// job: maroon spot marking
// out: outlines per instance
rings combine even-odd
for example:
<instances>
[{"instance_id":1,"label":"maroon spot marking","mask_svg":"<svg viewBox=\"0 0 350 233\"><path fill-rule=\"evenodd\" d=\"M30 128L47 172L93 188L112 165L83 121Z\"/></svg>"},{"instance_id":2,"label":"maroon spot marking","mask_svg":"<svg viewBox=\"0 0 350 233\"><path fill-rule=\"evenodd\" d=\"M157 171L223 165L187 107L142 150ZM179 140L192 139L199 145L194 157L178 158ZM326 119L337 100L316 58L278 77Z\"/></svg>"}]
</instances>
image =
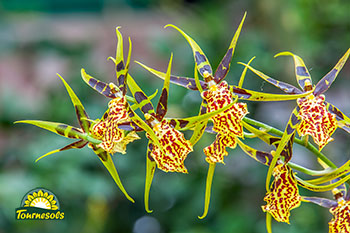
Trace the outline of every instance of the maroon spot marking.
<instances>
[{"instance_id":1,"label":"maroon spot marking","mask_svg":"<svg viewBox=\"0 0 350 233\"><path fill-rule=\"evenodd\" d=\"M233 90L233 93L237 95L237 96L242 98L249 99L251 96L252 95L243 89L239 88L235 86L232 86Z\"/></svg>"},{"instance_id":2,"label":"maroon spot marking","mask_svg":"<svg viewBox=\"0 0 350 233\"><path fill-rule=\"evenodd\" d=\"M121 61L117 64L116 69L118 72L122 70L124 68L124 64L123 61Z\"/></svg>"}]
</instances>

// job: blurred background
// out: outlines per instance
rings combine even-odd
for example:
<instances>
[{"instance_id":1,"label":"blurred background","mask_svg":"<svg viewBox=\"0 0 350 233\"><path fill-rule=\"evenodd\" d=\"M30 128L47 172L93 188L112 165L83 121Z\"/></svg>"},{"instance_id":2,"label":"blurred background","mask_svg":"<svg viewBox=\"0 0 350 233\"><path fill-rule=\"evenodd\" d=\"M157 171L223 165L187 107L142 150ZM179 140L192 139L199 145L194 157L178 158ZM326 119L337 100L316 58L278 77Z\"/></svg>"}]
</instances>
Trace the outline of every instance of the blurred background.
<instances>
[{"instance_id":1,"label":"blurred background","mask_svg":"<svg viewBox=\"0 0 350 233\"><path fill-rule=\"evenodd\" d=\"M205 182L207 167L202 149L214 140L214 135L204 135L185 162L190 174L167 174L157 169L150 194L150 205L154 212L147 215L143 206L146 142L144 134L140 133L142 139L128 145L127 155L114 154L114 160L123 183L130 195L136 200L135 204L130 203L121 193L94 153L88 148L57 153L34 164L35 159L51 150L65 146L70 140L30 125L13 124L15 120L36 119L60 122L78 126L73 107L63 85L55 73L62 75L75 91L92 119L100 118L107 107L108 100L87 86L80 77L80 69L85 68L90 75L106 82L115 81L114 64L105 58L115 55L116 36L115 27L120 25L127 51L127 37L131 37L133 44L132 61L137 60L165 72L171 51L174 55L172 73L192 77L194 65L191 49L183 37L173 29L163 29L164 25L171 23L177 25L191 36L201 47L215 69L225 53L244 13L248 12L236 49L229 74L226 79L231 84L237 84L243 67L236 62L246 62L255 55L254 67L277 79L296 85L292 59L287 57L272 58L277 52L290 51L302 57L309 69L315 83L332 68L350 46L350 2L345 0L299 0L293 1L261 0L216 1L202 0L71 0L67 1L57 0L0 0L0 223L0 232L83 232L188 233L265 232L265 215L259 206L264 205L266 168L245 155L240 149L230 150L224 165L218 165L214 178L209 215L203 221L197 218L203 211ZM14 216L24 194L36 187L45 187L56 194L65 213L65 221L16 221ZM291 225L273 222L274 232L328 232L329 210L310 204L305 203L291 212ZM248 103L249 116L272 125L280 129L284 128L295 101L279 103ZM201 98L198 93L171 84L168 117L189 117L198 113ZM328 100L350 116L350 66L349 60L326 95ZM334 140L322 151L339 166L350 158L349 135L339 128L333 136ZM162 87L162 82L132 62L129 71L148 95ZM248 71L244 87L254 90L275 93L282 93ZM309 168L320 169L314 156L303 148L295 145L293 160ZM268 151L272 149L256 140L246 139L248 145ZM330 193L311 193L301 188L301 195L331 197ZM192 135L186 132L187 139Z\"/></svg>"}]
</instances>

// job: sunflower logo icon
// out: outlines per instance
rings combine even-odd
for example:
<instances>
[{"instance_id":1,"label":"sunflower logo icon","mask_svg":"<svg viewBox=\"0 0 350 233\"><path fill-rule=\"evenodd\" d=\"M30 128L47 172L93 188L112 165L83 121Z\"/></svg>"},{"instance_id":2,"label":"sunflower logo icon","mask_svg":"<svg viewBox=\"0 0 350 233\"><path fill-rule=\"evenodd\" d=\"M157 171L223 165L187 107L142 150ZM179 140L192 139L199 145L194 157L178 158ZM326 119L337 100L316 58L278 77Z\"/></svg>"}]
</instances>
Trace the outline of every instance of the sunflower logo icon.
<instances>
[{"instance_id":1,"label":"sunflower logo icon","mask_svg":"<svg viewBox=\"0 0 350 233\"><path fill-rule=\"evenodd\" d=\"M59 209L59 205L57 200L54 194L51 192L47 190L43 189L38 189L40 190L34 189L31 193L26 195L25 198L23 207L35 207L45 209L55 210Z\"/></svg>"},{"instance_id":2,"label":"sunflower logo icon","mask_svg":"<svg viewBox=\"0 0 350 233\"><path fill-rule=\"evenodd\" d=\"M60 205L58 200L55 194L47 189L41 188L37 188L32 190L25 194L23 198L21 203L21 207L16 209L16 219L21 220L33 219L58 220L64 219L64 212L60 210Z\"/></svg>"}]
</instances>

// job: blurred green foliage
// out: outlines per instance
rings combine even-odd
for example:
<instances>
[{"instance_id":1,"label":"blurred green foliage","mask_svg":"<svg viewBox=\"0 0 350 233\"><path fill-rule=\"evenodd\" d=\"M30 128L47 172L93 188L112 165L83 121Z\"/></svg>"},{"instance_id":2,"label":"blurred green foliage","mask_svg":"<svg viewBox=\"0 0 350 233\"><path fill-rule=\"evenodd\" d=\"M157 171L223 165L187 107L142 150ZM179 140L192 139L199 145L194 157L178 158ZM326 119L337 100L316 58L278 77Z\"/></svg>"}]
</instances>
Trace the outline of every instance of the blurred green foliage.
<instances>
[{"instance_id":1,"label":"blurred green foliage","mask_svg":"<svg viewBox=\"0 0 350 233\"><path fill-rule=\"evenodd\" d=\"M126 189L136 200L135 204L128 202L118 189L93 152L88 149L66 151L34 163L35 159L48 151L65 145L67 141L63 138L37 128L25 125L13 125L14 121L24 119L38 119L62 122L77 125L75 114L69 98L55 73L63 75L80 98L92 119L100 117L107 107L107 100L85 85L79 76L83 66L89 74L107 82L114 81L114 65L104 59L115 54L115 26L121 25L124 37L131 36L134 47L132 58L164 71L171 52L175 52L173 73L192 76L194 64L190 48L184 39L175 31L161 29L165 24L172 23L180 27L199 43L214 67L219 63L244 12L249 12L239 40L227 81L236 84L243 68L235 63L239 61L247 62L252 56L256 56L253 66L278 79L295 84L292 61L285 59L273 59L273 55L281 51L291 51L301 56L310 69L313 80L317 81L329 71L350 45L350 2L343 0L325 1L308 0L286 1L271 0L205 1L110 0L30 1L14 0L0 2L0 232L127 232L144 233L153 232L190 233L265 232L265 216L260 207L265 194L264 179L267 169L247 157L240 149L232 150L225 160L226 165L218 165L214 179L211 205L208 217L203 220L196 219L203 209L205 181L207 168L202 149L214 139L211 135L204 136L185 162L190 174L167 174L158 170L152 186L150 205L154 212L146 215L143 205L146 141L142 132L143 139L129 145L125 155L114 154L114 161ZM66 214L65 221L15 221L14 214L24 194L34 187L44 187L51 190L57 195ZM274 232L327 232L327 223L331 217L327 210L310 204L304 204L292 212L291 225L273 223ZM198 111L200 100L199 94L171 85L168 116L182 117L196 115ZM289 115L291 109L284 105L248 103L251 116L281 128L288 121L279 114ZM350 111L348 88L350 83L350 67L347 63L332 88L326 93L329 100L349 115ZM349 158L350 148L344 133L340 132L334 135L335 140L324 152L340 164ZM162 83L132 62L130 71L148 95L162 87ZM244 86L254 90L272 92L279 92L249 73ZM314 157L296 146L296 159L315 166ZM271 149L253 140L250 144L257 148ZM302 189L303 195L310 194Z\"/></svg>"}]
</instances>

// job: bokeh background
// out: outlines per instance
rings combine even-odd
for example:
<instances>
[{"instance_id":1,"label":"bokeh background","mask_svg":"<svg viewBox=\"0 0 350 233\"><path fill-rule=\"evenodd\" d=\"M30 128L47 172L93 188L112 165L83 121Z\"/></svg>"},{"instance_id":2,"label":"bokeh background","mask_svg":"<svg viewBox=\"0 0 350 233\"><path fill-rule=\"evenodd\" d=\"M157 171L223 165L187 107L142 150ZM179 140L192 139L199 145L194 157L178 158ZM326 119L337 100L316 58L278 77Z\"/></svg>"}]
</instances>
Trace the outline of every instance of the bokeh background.
<instances>
[{"instance_id":1,"label":"bokeh background","mask_svg":"<svg viewBox=\"0 0 350 233\"><path fill-rule=\"evenodd\" d=\"M0 0L0 232L81 232L190 233L265 232L265 216L260 206L264 204L266 168L245 155L240 149L230 150L224 165L218 165L215 173L209 214L203 221L197 218L203 211L205 181L207 168L202 149L214 140L212 135L205 135L196 146L185 162L190 174L167 174L157 169L152 187L150 203L153 213L147 215L143 206L146 141L142 132L142 139L129 145L126 155L114 154L114 160L124 185L136 202L132 204L124 197L91 149L73 150L59 153L34 163L35 159L46 152L63 146L72 141L33 126L12 124L16 120L37 119L61 122L78 126L74 111L64 87L55 73L61 74L68 82L82 101L91 118L100 118L107 107L108 100L91 89L80 79L80 69L85 68L89 74L106 82L113 82L115 78L113 62L105 60L109 56L115 56L115 27L120 26L127 47L126 37L130 36L133 43L132 61L137 60L161 70L165 70L171 52L174 53L173 74L192 76L194 64L191 50L184 38L172 29L163 29L164 25L171 23L180 27L197 41L215 68L222 58L245 11L248 12L232 63L230 72L225 80L236 85L243 67L236 62L247 62L251 57L256 56L253 66L276 78L296 85L292 58L273 59L273 55L281 51L291 51L301 56L308 67L315 83L329 71L350 46L350 2L345 0L303 0L289 1L267 0L210 1L190 0L71 0L67 1L51 0ZM24 194L35 187L45 187L56 194L66 215L64 221L15 221L15 210L19 205ZM292 211L291 225L273 222L274 232L326 232L331 216L327 209L306 203ZM248 103L249 116L283 129L295 102L280 103ZM168 117L184 117L197 115L201 98L197 93L171 84ZM348 62L327 94L328 99L350 116L350 66ZM322 151L339 166L350 158L349 136L339 128L334 135L335 140ZM130 72L148 95L162 87L162 82L141 68L135 63L131 63ZM293 161L311 168L320 169L314 156L301 147L295 145ZM244 86L253 90L280 93L280 91L248 72ZM257 141L248 139L247 144L267 151L272 149ZM302 189L300 194L331 197L330 193L311 193Z\"/></svg>"}]
</instances>

